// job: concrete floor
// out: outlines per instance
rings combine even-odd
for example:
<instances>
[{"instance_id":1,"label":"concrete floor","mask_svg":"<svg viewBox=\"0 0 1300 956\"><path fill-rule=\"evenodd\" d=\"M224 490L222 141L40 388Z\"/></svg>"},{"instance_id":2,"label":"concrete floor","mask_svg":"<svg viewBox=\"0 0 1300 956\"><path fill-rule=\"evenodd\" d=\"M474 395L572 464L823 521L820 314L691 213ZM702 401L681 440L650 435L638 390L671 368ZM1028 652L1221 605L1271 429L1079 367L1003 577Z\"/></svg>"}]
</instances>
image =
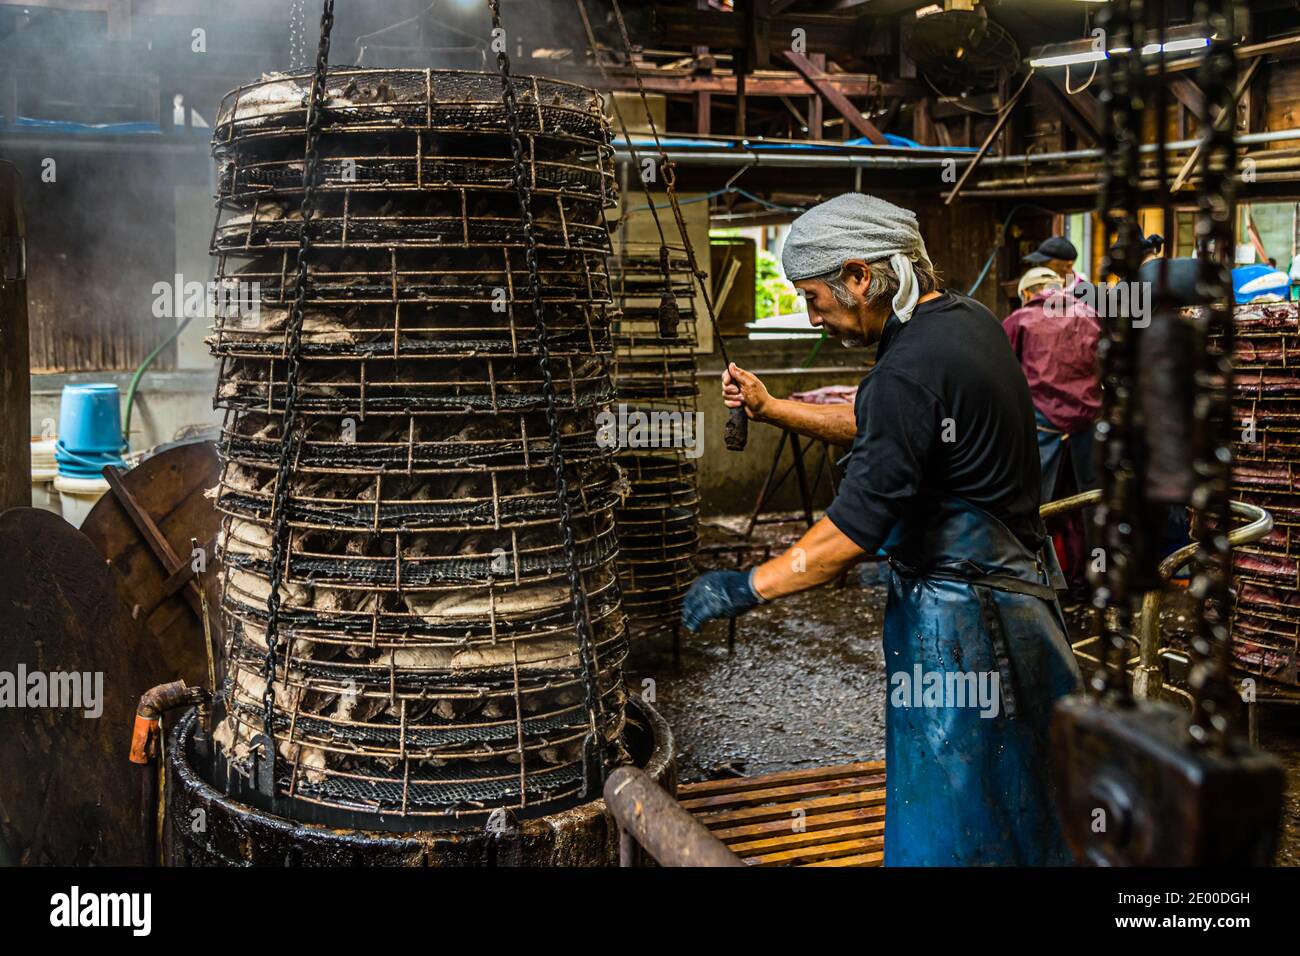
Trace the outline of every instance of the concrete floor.
<instances>
[{"instance_id":1,"label":"concrete floor","mask_svg":"<svg viewBox=\"0 0 1300 956\"><path fill-rule=\"evenodd\" d=\"M884 711L886 680L880 641L885 594L883 586L862 586L851 579L848 586L823 588L754 610L740 621L733 651L728 651L726 624L712 622L699 635L681 634L681 669L673 670L670 636L644 638L635 646L632 671L636 688L653 679L656 704L672 726L678 746L681 779L687 781L739 775L755 775L804 767L884 758ZM1300 707L1272 706L1261 709L1261 745L1284 761L1289 778L1284 823L1276 863L1300 866ZM783 525L760 528L758 538L776 548L793 541L801 526ZM1175 631L1188 623L1186 609L1172 601L1164 626ZM1067 622L1078 637L1088 632L1083 608L1066 608ZM730 537L722 528L706 526L705 543Z\"/></svg>"}]
</instances>

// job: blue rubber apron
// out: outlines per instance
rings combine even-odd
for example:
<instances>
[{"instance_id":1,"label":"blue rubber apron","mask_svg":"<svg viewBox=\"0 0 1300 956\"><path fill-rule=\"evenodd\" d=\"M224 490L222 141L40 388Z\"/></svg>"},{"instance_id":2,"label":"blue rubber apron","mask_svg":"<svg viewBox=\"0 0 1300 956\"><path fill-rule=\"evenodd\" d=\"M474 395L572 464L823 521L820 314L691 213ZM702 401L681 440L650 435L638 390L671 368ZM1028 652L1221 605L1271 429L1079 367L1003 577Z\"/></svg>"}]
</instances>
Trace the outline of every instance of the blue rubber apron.
<instances>
[{"instance_id":1,"label":"blue rubber apron","mask_svg":"<svg viewBox=\"0 0 1300 956\"><path fill-rule=\"evenodd\" d=\"M943 498L902 521L887 544L891 570L883 639L890 690L887 699L887 784L884 862L888 866L1061 865L1072 863L1057 822L1049 762L1049 726L1054 700L1079 688L1079 675L1052 585L1059 574L1050 546L1035 556L1005 525L983 510L957 498ZM973 701L972 679L986 691ZM941 692L930 696L917 687L933 691L938 680Z\"/></svg>"}]
</instances>

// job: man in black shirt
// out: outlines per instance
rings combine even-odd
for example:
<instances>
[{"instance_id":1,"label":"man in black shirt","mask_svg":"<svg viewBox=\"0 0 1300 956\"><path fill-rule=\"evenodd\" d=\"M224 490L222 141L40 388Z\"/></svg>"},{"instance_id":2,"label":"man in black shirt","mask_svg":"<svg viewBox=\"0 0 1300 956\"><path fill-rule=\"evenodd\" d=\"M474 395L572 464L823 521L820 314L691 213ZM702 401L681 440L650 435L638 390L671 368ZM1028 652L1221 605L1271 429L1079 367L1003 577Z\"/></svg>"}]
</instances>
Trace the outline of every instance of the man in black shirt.
<instances>
[{"instance_id":1,"label":"man in black shirt","mask_svg":"<svg viewBox=\"0 0 1300 956\"><path fill-rule=\"evenodd\" d=\"M682 614L688 629L830 581L862 557L884 548L892 567L884 642L889 683L885 865L1062 864L1070 861L1057 825L1047 761L1048 730L1053 701L1078 687L1078 674L1052 587L1051 558L1039 516L1039 468L1033 407L1025 379L997 318L978 302L940 288L911 213L872 197L848 194L817 207L795 222L782 255L787 274L807 299L810 320L850 344L877 345L877 361L860 386L851 418L845 406L805 406L773 399L757 378L732 364L724 375L724 401L757 419L839 443L853 435L846 475L828 512L788 553L745 572L710 571L693 585Z\"/></svg>"}]
</instances>

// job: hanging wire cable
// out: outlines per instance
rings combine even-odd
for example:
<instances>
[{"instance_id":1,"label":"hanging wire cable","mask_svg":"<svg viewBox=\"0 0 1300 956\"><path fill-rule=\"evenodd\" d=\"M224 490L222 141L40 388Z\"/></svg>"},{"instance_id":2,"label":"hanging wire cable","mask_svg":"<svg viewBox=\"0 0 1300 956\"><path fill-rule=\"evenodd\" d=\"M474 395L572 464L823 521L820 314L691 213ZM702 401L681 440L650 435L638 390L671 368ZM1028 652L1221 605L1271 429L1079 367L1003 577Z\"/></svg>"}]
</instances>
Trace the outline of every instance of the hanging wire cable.
<instances>
[{"instance_id":1,"label":"hanging wire cable","mask_svg":"<svg viewBox=\"0 0 1300 956\"><path fill-rule=\"evenodd\" d=\"M1065 67L1065 92L1070 95L1075 95L1084 92L1090 87L1098 72L1098 61L1094 61L1090 75L1088 79L1081 87L1073 88L1070 85L1070 65L1067 63Z\"/></svg>"}]
</instances>

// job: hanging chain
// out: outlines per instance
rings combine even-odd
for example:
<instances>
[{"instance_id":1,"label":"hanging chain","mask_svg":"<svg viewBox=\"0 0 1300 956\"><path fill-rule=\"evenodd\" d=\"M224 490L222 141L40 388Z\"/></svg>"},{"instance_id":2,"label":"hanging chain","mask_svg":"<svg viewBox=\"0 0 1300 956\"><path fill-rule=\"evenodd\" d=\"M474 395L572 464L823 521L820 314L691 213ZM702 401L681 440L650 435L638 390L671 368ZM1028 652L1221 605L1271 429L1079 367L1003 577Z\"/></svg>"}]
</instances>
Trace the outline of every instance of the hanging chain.
<instances>
[{"instance_id":1,"label":"hanging chain","mask_svg":"<svg viewBox=\"0 0 1300 956\"><path fill-rule=\"evenodd\" d=\"M585 0L576 0L577 5L593 60L610 90L609 98L612 110L630 154L633 168L637 171L647 206L653 219L660 242L660 268L664 284L660 310L660 331L671 325L674 335L679 316L673 288L666 235L653 197L639 157L612 86L609 82L609 74L599 56L596 39L585 4ZM628 219L628 210L623 208L619 228L626 234L624 226Z\"/></svg>"},{"instance_id":2,"label":"hanging chain","mask_svg":"<svg viewBox=\"0 0 1300 956\"><path fill-rule=\"evenodd\" d=\"M557 406L557 395L551 367L537 246L532 213L532 198L528 167L524 157L515 88L505 47L498 0L489 0L494 38L502 43L497 59L502 81L502 92L514 164L513 176L525 241L531 309L535 324L536 347L542 379L561 534L567 560L574 627L578 640L589 730L584 743L584 787L587 798L597 795L605 780L605 765L601 735L603 705L599 691L597 666L579 560L577 555Z\"/></svg>"},{"instance_id":3,"label":"hanging chain","mask_svg":"<svg viewBox=\"0 0 1300 956\"><path fill-rule=\"evenodd\" d=\"M284 347L285 369L285 392L281 428L282 449L275 480L272 508L272 545L267 605L266 644L263 673L265 683L263 724L270 750L262 758L274 762L274 688L279 625L280 587L287 565L286 545L288 534L286 515L291 467L296 460L301 439L301 430L297 415L297 398L300 342L308 280L308 259L310 226L315 215L316 192L318 185L318 142L325 96L331 32L334 20L334 0L325 0L320 23L320 35L315 71L307 105L301 222L293 287L293 298Z\"/></svg>"},{"instance_id":4,"label":"hanging chain","mask_svg":"<svg viewBox=\"0 0 1300 956\"><path fill-rule=\"evenodd\" d=\"M1130 314L1111 316L1097 349L1103 387L1101 417L1096 427L1097 453L1102 466L1102 497L1093 517L1102 548L1103 570L1093 572L1093 602L1100 641L1099 666L1092 678L1092 689L1128 701L1130 694L1124 668L1134 615L1134 581L1140 480L1135 429L1136 403L1136 340ZM1106 58L1105 86L1099 98L1104 119L1101 143L1103 158L1100 208L1108 249L1102 264L1100 282L1113 272L1121 283L1136 281L1141 258L1138 236L1138 186L1145 71L1139 53L1145 41L1142 0L1118 0L1102 10L1098 20L1110 48L1117 44L1116 32L1122 32L1130 52L1111 54ZM1117 235L1118 256L1109 251L1110 236Z\"/></svg>"},{"instance_id":5,"label":"hanging chain","mask_svg":"<svg viewBox=\"0 0 1300 956\"><path fill-rule=\"evenodd\" d=\"M1196 227L1203 304L1197 310L1197 328L1202 364L1196 371L1197 399L1194 408L1194 458L1197 483L1192 500L1200 528L1189 590L1198 607L1197 628L1190 641L1194 663L1191 678L1194 706L1189 733L1195 743L1223 746L1231 729L1230 716L1236 703L1230 679L1231 549L1228 536L1231 526L1230 501L1233 439L1232 384L1233 319L1230 269L1235 250L1235 106L1236 62L1232 47L1233 3L1227 0L1196 3L1196 20L1206 24L1211 40L1197 78L1203 93L1204 115L1200 117L1201 149ZM1215 121L1221 113L1229 119L1221 124Z\"/></svg>"},{"instance_id":6,"label":"hanging chain","mask_svg":"<svg viewBox=\"0 0 1300 956\"><path fill-rule=\"evenodd\" d=\"M610 0L619 29L628 62L631 67L659 159L659 163L665 186L665 190L682 240L689 268L696 280L706 307L715 338L725 367L731 365L722 337L718 332L716 313L706 274L699 267L675 190L675 165L668 157L662 145L650 107L640 71L636 63L632 44L618 0Z\"/></svg>"}]
</instances>

